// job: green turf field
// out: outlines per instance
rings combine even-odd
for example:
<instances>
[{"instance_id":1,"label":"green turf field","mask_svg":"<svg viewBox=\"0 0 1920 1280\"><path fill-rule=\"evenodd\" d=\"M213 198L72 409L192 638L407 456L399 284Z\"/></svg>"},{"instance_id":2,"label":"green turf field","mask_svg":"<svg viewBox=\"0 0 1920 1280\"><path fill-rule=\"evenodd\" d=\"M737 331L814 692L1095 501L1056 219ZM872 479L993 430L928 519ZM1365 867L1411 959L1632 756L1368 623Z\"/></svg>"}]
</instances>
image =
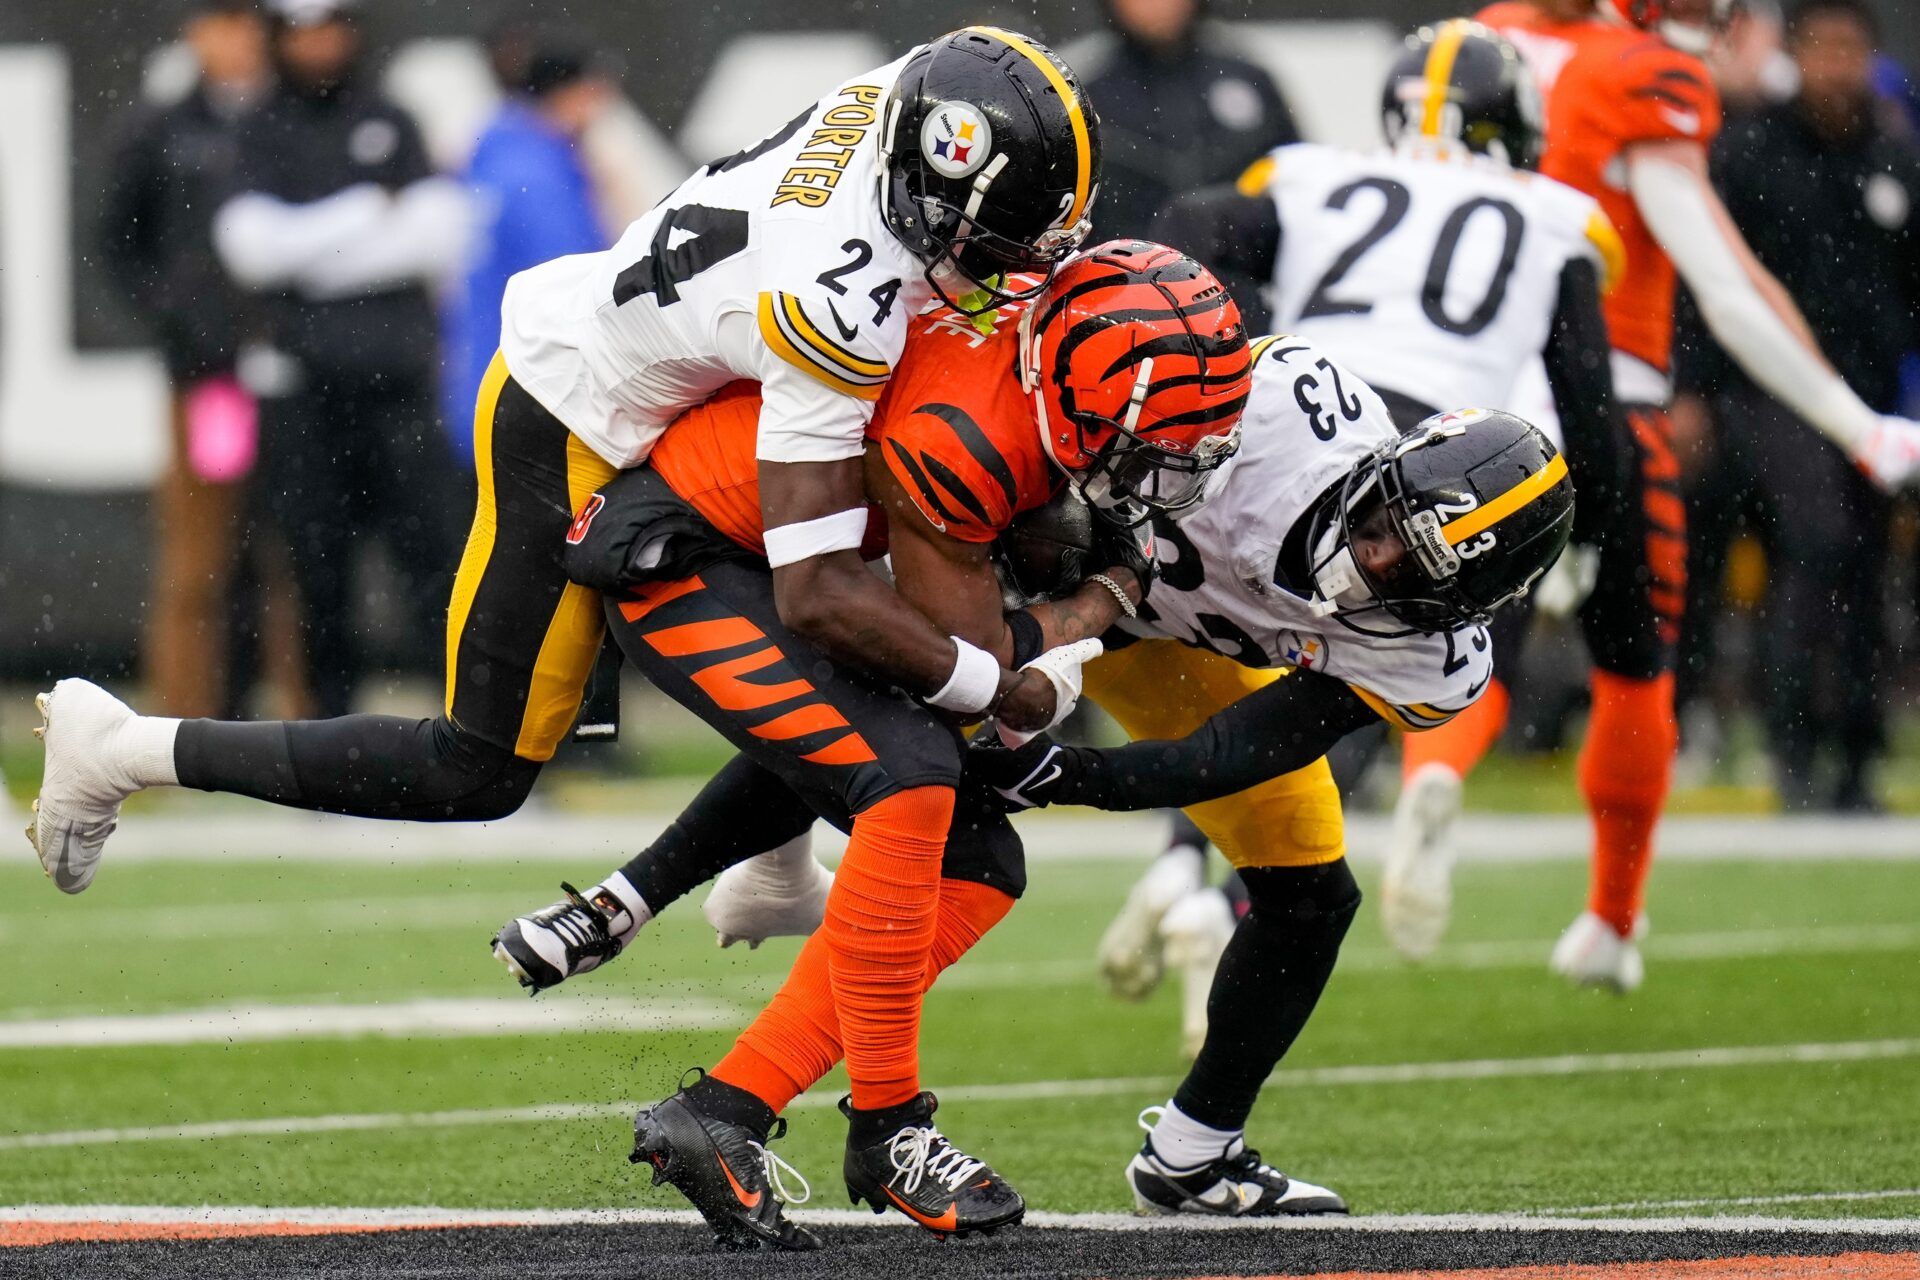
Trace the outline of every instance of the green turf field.
<instances>
[{"instance_id":1,"label":"green turf field","mask_svg":"<svg viewBox=\"0 0 1920 1280\"><path fill-rule=\"evenodd\" d=\"M1778 1197L1920 1189L1920 863L1811 861L1669 862L1656 873L1647 989L1631 1000L1571 992L1544 972L1544 953L1581 898L1584 869L1572 862L1472 866L1462 871L1455 938L1425 970L1392 962L1365 908L1320 1012L1254 1116L1253 1140L1276 1163L1339 1189L1366 1213L1609 1208L1608 1212L1742 1213L1920 1215L1920 1190L1903 1197L1773 1202ZM621 997L650 1019L705 1018L706 1029L626 1031L609 1015L602 1027L541 1034L337 1038L0 1049L0 1203L524 1206L678 1206L625 1164L630 1130L615 1101L658 1096L685 1067L713 1060L781 974L795 944L720 953L692 904L682 904L614 965L545 1000ZM495 999L522 1010L484 943L500 919L549 899L555 879L595 867L429 864L111 862L87 895L63 899L19 847L0 862L0 939L9 980L0 994L0 1040L25 1028L121 1028L138 1039L134 1016L210 1008ZM1141 862L1136 859L1040 862L1027 901L928 1000L923 1061L927 1083L951 1094L940 1118L951 1135L997 1164L1040 1209L1123 1209L1119 1170L1136 1142L1135 1111L1163 1099L1178 1073L1176 991L1124 1006L1097 989L1090 959L1095 940ZM817 1204L840 1205L834 1093L795 1110L783 1154L814 1178ZM333 1116L313 1133L72 1136L72 1131L271 1121ZM577 1103L558 1120L470 1113ZM1691 1061L1673 1054L1694 1049L1754 1051ZM65 1134L52 1147L22 1144L29 1134Z\"/></svg>"}]
</instances>

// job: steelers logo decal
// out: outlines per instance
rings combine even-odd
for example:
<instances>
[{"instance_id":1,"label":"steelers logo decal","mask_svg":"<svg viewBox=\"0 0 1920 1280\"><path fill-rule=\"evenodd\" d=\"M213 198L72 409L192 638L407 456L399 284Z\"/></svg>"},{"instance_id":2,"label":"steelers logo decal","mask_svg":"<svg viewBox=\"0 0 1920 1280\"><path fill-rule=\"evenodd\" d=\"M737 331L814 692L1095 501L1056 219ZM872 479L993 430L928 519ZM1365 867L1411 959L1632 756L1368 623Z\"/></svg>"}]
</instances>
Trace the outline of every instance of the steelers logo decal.
<instances>
[{"instance_id":1,"label":"steelers logo decal","mask_svg":"<svg viewBox=\"0 0 1920 1280\"><path fill-rule=\"evenodd\" d=\"M991 126L981 113L970 104L959 101L944 102L927 116L921 130L921 148L926 160L935 171L948 178L962 178L979 169L987 160L991 147Z\"/></svg>"}]
</instances>

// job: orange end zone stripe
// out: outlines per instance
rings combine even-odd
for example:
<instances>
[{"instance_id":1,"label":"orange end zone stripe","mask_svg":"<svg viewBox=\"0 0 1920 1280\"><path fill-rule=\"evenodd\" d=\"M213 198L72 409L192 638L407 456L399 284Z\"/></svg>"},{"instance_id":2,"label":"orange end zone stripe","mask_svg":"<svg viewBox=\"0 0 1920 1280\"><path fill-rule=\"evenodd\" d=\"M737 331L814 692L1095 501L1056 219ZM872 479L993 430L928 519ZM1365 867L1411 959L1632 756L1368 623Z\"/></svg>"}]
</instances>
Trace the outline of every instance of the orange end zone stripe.
<instances>
[{"instance_id":1,"label":"orange end zone stripe","mask_svg":"<svg viewBox=\"0 0 1920 1280\"><path fill-rule=\"evenodd\" d=\"M1853 1253L1825 1256L1746 1257L1631 1263L1537 1265L1469 1270L1312 1273L1312 1280L1911 1280L1920 1264L1920 1253ZM1232 1280L1283 1280L1279 1276L1237 1277ZM1230 1280L1226 1277L1207 1277L1200 1280Z\"/></svg>"},{"instance_id":2,"label":"orange end zone stripe","mask_svg":"<svg viewBox=\"0 0 1920 1280\"><path fill-rule=\"evenodd\" d=\"M297 1237L449 1229L477 1224L331 1224L288 1222L219 1223L215 1222L12 1221L0 1223L0 1248L22 1248L57 1244L123 1241L178 1241L257 1237Z\"/></svg>"}]
</instances>

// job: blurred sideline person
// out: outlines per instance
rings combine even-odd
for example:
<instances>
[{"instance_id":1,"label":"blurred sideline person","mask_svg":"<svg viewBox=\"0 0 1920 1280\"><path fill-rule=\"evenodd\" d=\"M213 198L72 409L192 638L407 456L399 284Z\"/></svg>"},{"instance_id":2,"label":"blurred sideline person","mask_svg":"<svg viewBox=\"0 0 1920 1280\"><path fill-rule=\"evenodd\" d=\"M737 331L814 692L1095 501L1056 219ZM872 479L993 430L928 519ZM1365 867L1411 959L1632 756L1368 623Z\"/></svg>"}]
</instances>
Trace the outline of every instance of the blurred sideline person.
<instances>
[{"instance_id":1,"label":"blurred sideline person","mask_svg":"<svg viewBox=\"0 0 1920 1280\"><path fill-rule=\"evenodd\" d=\"M474 416L479 502L448 610L445 712L428 720L366 714L303 722L233 723L141 717L94 684L69 678L41 697L46 763L33 838L44 869L65 893L87 889L128 794L162 784L241 794L298 808L397 819L484 821L516 811L574 720L606 629L598 592L569 582L562 559L577 512L598 485L645 461L672 419L741 378L760 382L756 489L780 624L829 654L962 718L991 713L1028 729L1047 724L1065 699L1046 671L1006 669L995 655L938 627L866 567L865 431L915 318L936 296L985 325L996 306L1032 296L1084 239L1100 175L1099 122L1069 67L1019 32L967 26L844 83L751 148L710 162L602 253L566 256L512 277L503 305L503 344L482 385ZM851 1078L850 1136L863 1151L891 1118L900 1151L918 1151L916 1186L931 1155L931 1125L904 1107L918 1099L920 987L900 975L921 973L933 942L939 868L962 766L956 743L912 787L878 798L856 816L823 928ZM395 197L362 183L317 202L341 221L364 218L363 203L412 211L417 183ZM250 218L320 238L305 209L258 195ZM366 118L349 130L368 154L412 137ZM303 30L350 56L354 35L336 16ZM740 629L687 632L689 653L742 643ZM430 318L409 335L384 331L369 339L395 349L426 343ZM326 258L327 277L358 255ZM321 111L296 97L286 112Z\"/></svg>"},{"instance_id":2,"label":"blurred sideline person","mask_svg":"<svg viewBox=\"0 0 1920 1280\"><path fill-rule=\"evenodd\" d=\"M1643 557L1629 582L1601 581L1594 590L1635 604L1605 615L1599 644L1590 628L1592 710L1577 772L1595 829L1589 901L1552 950L1551 968L1572 982L1626 992L1639 987L1645 971L1635 940L1645 928L1643 907L1656 827L1668 793L1678 732L1674 708L1674 664L1686 587L1685 516L1669 416L1672 325L1677 267L1715 338L1764 389L1844 450L1885 489L1899 488L1920 468L1920 425L1870 408L1824 357L1788 294L1740 238L1708 183L1706 146L1720 129L1720 102L1700 55L1710 48L1728 0L1509 0L1478 15L1519 47L1541 84L1548 123L1542 172L1596 198L1626 245L1626 272L1606 301L1615 393L1624 409L1636 455L1633 496L1603 517L1634 537ZM1409 853L1397 865L1446 864L1462 780L1484 756L1503 728L1505 699L1490 699L1442 732L1409 742L1396 821L1410 830ZM1402 878L1395 891L1404 901L1425 895L1423 914L1444 918L1449 904L1434 888L1446 880L1431 868Z\"/></svg>"},{"instance_id":3,"label":"blurred sideline person","mask_svg":"<svg viewBox=\"0 0 1920 1280\"><path fill-rule=\"evenodd\" d=\"M1759 649L1767 739L1782 803L1789 809L1820 807L1846 812L1873 812L1872 768L1886 746L1880 655L1885 624L1881 583L1888 542L1888 502L1837 447L1794 429L1798 419L1717 354L1707 341L1701 376L1715 430L1694 488L1692 518L1702 526L1688 571L1693 591L1682 658L1695 676L1709 665L1726 547L1736 525L1752 520L1766 549L1769 569L1761 619L1767 642ZM1877 31L1872 11L1857 0L1803 0L1790 11L1788 44L1801 89L1792 100L1732 121L1713 149L1714 184L1740 232L1797 300L1814 335L1871 407L1892 412L1901 400L1901 362L1920 336L1920 240L1912 216L1920 194L1920 153L1910 139L1883 128L1871 78ZM1830 784L1821 782L1820 755L1829 746L1835 756Z\"/></svg>"},{"instance_id":4,"label":"blurred sideline person","mask_svg":"<svg viewBox=\"0 0 1920 1280\"><path fill-rule=\"evenodd\" d=\"M1297 127L1281 91L1264 69L1226 51L1205 23L1208 0L1103 0L1112 32L1095 38L1080 59L1090 94L1101 106L1107 151L1098 230L1102 237L1148 235L1156 213L1176 195L1230 179L1271 148L1300 140Z\"/></svg>"},{"instance_id":5,"label":"blurred sideline person","mask_svg":"<svg viewBox=\"0 0 1920 1280\"><path fill-rule=\"evenodd\" d=\"M463 175L475 210L475 232L463 272L443 303L442 414L456 452L471 461L471 431L454 429L469 415L500 339L500 310L510 276L557 257L603 250L611 240L599 214L600 203L580 152L582 136L609 107L618 91L582 49L548 39L535 41L522 57L512 59L504 48L495 50L514 76L508 97L479 139Z\"/></svg>"},{"instance_id":6,"label":"blurred sideline person","mask_svg":"<svg viewBox=\"0 0 1920 1280\"><path fill-rule=\"evenodd\" d=\"M397 573L399 604L413 637L436 631L458 540L458 471L436 420L434 314L428 289L455 269L464 248L468 204L456 183L433 174L414 120L375 91L365 68L355 0L271 0L272 48L279 80L275 93L243 127L236 195L218 211L214 235L224 263L241 286L260 295L275 358L263 389L259 481L262 502L287 544L298 593L314 700L322 716L346 715L365 666L356 634L354 568L367 537L377 537Z\"/></svg>"},{"instance_id":7,"label":"blurred sideline person","mask_svg":"<svg viewBox=\"0 0 1920 1280\"><path fill-rule=\"evenodd\" d=\"M236 619L232 594L258 437L258 406L237 375L252 307L227 277L214 251L213 214L231 188L238 163L238 131L244 115L259 105L269 85L264 25L252 0L199 0L181 32L199 68L198 80L185 98L164 108L141 108L114 151L100 225L102 256L122 296L145 322L160 351L170 382L171 463L153 493L153 589L141 665L158 709L182 717L230 713L241 691L231 687Z\"/></svg>"},{"instance_id":8,"label":"blurred sideline person","mask_svg":"<svg viewBox=\"0 0 1920 1280\"><path fill-rule=\"evenodd\" d=\"M1191 259L1161 245L1118 240L1073 258L1033 303L1003 308L992 335L945 311L918 320L867 434L868 497L879 513L865 556L888 555L900 593L947 628L1018 666L1050 667L1074 646L1097 654L1100 634L1141 606L1150 579L1142 526L1151 513L1191 511L1237 448L1252 351L1236 309L1217 279ZM875 795L907 784L932 747L957 743L954 731L860 670L833 666L773 616L753 458L759 396L745 383L675 420L648 462L591 496L570 562L575 580L606 590L607 624L633 666L724 734L742 752L654 845L590 890L508 923L494 949L525 987L548 988L615 958L656 912L743 854L792 845L820 815L842 827ZM780 1113L843 1055L825 931L804 947L782 989L711 1073L638 1117L635 1155L684 1192L721 1235L803 1248L812 1235L783 1220L773 1178L754 1161L722 1177L688 1140L695 1119L725 1148L742 1138L764 1148ZM933 946L924 972L900 977L922 987L1005 915L1025 887L1020 842L989 791L963 787L942 856ZM903 1154L870 1145L898 1131L888 1123L849 1147L844 1171L850 1195L901 1210L933 1233L965 1236L1018 1222L1024 1203L987 1165L960 1155L931 1127L926 1179L902 1181ZM1062 575L1059 597L1008 609L991 544L1022 517L1069 500L1094 528L1079 570ZM731 619L752 624L755 648L731 662L674 643L675 637ZM800 847L792 890L809 928L821 922L832 878ZM925 1092L896 1110L928 1125L935 1099ZM659 564L636 570L637 552L670 530ZM726 672L755 673L743 691Z\"/></svg>"},{"instance_id":9,"label":"blurred sideline person","mask_svg":"<svg viewBox=\"0 0 1920 1280\"><path fill-rule=\"evenodd\" d=\"M1276 331L1310 340L1374 387L1403 431L1452 404L1511 410L1522 371L1543 356L1577 493L1575 538L1614 562L1609 583L1632 583L1638 548L1612 533L1631 451L1613 402L1601 297L1624 269L1621 241L1595 199L1536 173L1544 126L1532 77L1509 42L1487 27L1456 19L1411 35L1381 90L1385 149L1365 154L1308 143L1279 148L1247 170L1236 186L1210 189L1176 200L1160 218L1157 234L1195 247ZM1231 930L1228 912L1177 900L1199 886L1189 835L1176 831L1171 862L1148 870L1102 942L1101 971L1117 992L1142 998L1162 972L1161 942L1192 958L1189 988L1210 981L1209 948L1191 930ZM1431 953L1445 924L1446 865L1432 858L1388 874L1381 918L1400 949L1417 957ZM1503 610L1491 627L1493 682L1471 716L1497 725L1532 608L1526 601ZM1647 607L1616 589L1590 598L1582 617L1589 631L1611 615ZM1396 892L1409 875L1431 879L1422 895ZM1407 860L1404 831L1389 844L1389 859Z\"/></svg>"}]
</instances>

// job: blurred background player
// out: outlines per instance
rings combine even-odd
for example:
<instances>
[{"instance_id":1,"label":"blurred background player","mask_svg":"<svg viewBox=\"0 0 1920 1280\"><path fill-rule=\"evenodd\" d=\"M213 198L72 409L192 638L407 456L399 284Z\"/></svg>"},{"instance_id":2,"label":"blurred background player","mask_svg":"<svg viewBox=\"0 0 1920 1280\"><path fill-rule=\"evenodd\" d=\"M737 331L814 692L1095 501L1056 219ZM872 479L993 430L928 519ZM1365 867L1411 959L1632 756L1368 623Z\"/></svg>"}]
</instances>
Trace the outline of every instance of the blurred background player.
<instances>
[{"instance_id":1,"label":"blurred background player","mask_svg":"<svg viewBox=\"0 0 1920 1280\"><path fill-rule=\"evenodd\" d=\"M270 85L264 22L251 0L202 0L187 17L181 36L197 67L197 79L183 98L164 107L140 106L116 148L100 220L101 252L123 299L136 311L163 357L170 386L171 461L155 490L152 512L154 563L142 665L157 710L180 717L236 714L241 680L229 681L239 618L234 594L258 435L258 407L238 374L253 305L229 278L213 250L213 213L232 189L239 162L239 133L244 116L260 104Z\"/></svg>"},{"instance_id":2,"label":"blurred background player","mask_svg":"<svg viewBox=\"0 0 1920 1280\"><path fill-rule=\"evenodd\" d=\"M500 313L508 279L520 271L560 256L604 250L612 239L600 216L603 203L581 150L587 131L611 109L618 95L615 85L579 45L548 35L528 35L526 48L516 56L507 41L496 42L507 97L480 137L463 175L475 212L474 238L463 270L442 304L444 345L441 406L456 452L471 461L471 432L451 428L470 415L487 367L500 343Z\"/></svg>"},{"instance_id":3,"label":"blurred background player","mask_svg":"<svg viewBox=\"0 0 1920 1280\"><path fill-rule=\"evenodd\" d=\"M1106 147L1100 226L1102 236L1147 236L1156 213L1174 196L1233 177L1270 148L1299 140L1299 133L1282 92L1264 68L1226 51L1225 40L1208 29L1206 0L1104 0L1111 33L1090 39L1070 52L1086 77L1090 97L1100 104Z\"/></svg>"},{"instance_id":4,"label":"blurred background player","mask_svg":"<svg viewBox=\"0 0 1920 1280\"><path fill-rule=\"evenodd\" d=\"M1720 0L1555 0L1537 5L1516 0L1487 8L1479 17L1519 46L1541 84L1548 124L1541 171L1596 198L1626 245L1626 273L1606 301L1615 391L1625 411L1636 453L1635 495L1608 513L1609 531L1643 556L1630 575L1603 569L1589 599L1592 708L1578 776L1595 827L1589 903L1553 948L1551 967L1574 983L1630 992L1644 979L1644 967L1634 939L1644 928L1644 889L1678 736L1673 700L1674 664L1686 587L1685 517L1668 413L1675 269L1693 292L1708 330L1760 387L1843 450L1884 488L1900 487L1920 464L1920 425L1871 409L1826 360L1791 299L1742 241L1709 185L1706 148L1720 129L1720 100L1702 61L1729 6ZM1394 865L1409 870L1389 892L1409 901L1426 896L1421 915L1444 917L1449 905L1431 888L1445 879L1430 870L1446 863L1461 780L1499 736L1506 700L1495 698L1441 732L1409 745L1396 821L1406 835Z\"/></svg>"},{"instance_id":5,"label":"blurred background player","mask_svg":"<svg viewBox=\"0 0 1920 1280\"><path fill-rule=\"evenodd\" d=\"M1889 502L1835 445L1792 428L1799 418L1761 390L1700 333L1687 371L1694 395L1676 403L1676 421L1702 417L1690 503L1689 624L1684 632L1680 684L1699 686L1713 660L1716 615L1729 545L1738 527L1752 526L1764 547L1768 569L1758 622L1768 639L1757 651L1765 723L1779 797L1786 808L1874 812L1873 768L1886 746L1883 686L1885 611L1878 580L1889 551ZM1920 154L1911 138L1887 128L1871 82L1877 31L1872 11L1857 0L1802 0L1788 14L1787 45L1800 87L1790 100L1733 118L1711 151L1714 184L1742 235L1797 300L1815 337L1871 407L1891 413L1901 402L1901 364L1920 336L1920 243L1912 215L1920 194ZM1830 774L1821 768L1823 748L1832 751Z\"/></svg>"},{"instance_id":6,"label":"blurred background player","mask_svg":"<svg viewBox=\"0 0 1920 1280\"><path fill-rule=\"evenodd\" d=\"M1601 298L1622 266L1619 240L1593 198L1535 174L1543 125L1531 76L1509 43L1489 28L1458 20L1415 33L1390 71L1381 95L1386 150L1363 154L1309 144L1281 147L1249 169L1236 186L1208 189L1173 202L1158 225L1161 236L1197 246L1273 331L1307 337L1373 385L1402 429L1409 429L1447 404L1511 408L1522 371L1543 356L1577 492L1575 538L1601 542L1605 515L1619 499L1628 446L1614 407ZM1231 916L1214 891L1200 891L1195 831L1178 823L1167 856L1141 879L1101 944L1101 971L1117 992L1138 999L1153 987L1162 970L1161 941L1186 974L1188 1047L1197 1047L1217 939L1231 933ZM1394 894L1391 876L1382 915L1405 948L1426 954L1445 920ZM1491 629L1495 673L1513 663L1531 608L1519 603L1498 615ZM1445 901L1443 866L1429 892ZM1505 698L1497 682L1480 701ZM1349 738L1378 741L1384 727Z\"/></svg>"},{"instance_id":7,"label":"blurred background player","mask_svg":"<svg viewBox=\"0 0 1920 1280\"><path fill-rule=\"evenodd\" d=\"M422 646L440 627L467 491L436 419L437 358L431 286L452 274L465 249L469 207L457 184L433 173L416 123L373 86L351 0L271 0L271 45L278 86L241 129L236 193L216 214L215 242L225 266L242 288L257 294L274 355L261 392L259 487L262 503L290 552L317 711L328 718L348 713L365 666L351 606L355 567L368 537L378 538L396 575L394 603L410 621L405 633Z\"/></svg>"}]
</instances>

